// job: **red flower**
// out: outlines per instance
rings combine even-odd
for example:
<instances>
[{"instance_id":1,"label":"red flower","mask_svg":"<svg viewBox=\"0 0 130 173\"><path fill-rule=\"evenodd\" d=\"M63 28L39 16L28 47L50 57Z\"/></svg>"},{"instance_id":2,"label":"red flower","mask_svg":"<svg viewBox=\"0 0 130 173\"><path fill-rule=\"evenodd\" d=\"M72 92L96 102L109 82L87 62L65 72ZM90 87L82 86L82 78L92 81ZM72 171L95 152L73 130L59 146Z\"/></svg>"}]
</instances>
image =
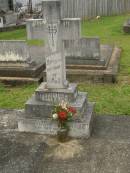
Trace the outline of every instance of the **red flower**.
<instances>
[{"instance_id":1,"label":"red flower","mask_svg":"<svg viewBox=\"0 0 130 173\"><path fill-rule=\"evenodd\" d=\"M68 111L74 114L76 114L76 109L72 107L68 107Z\"/></svg>"},{"instance_id":2,"label":"red flower","mask_svg":"<svg viewBox=\"0 0 130 173\"><path fill-rule=\"evenodd\" d=\"M62 120L66 120L67 118L67 112L62 111L58 113L59 119Z\"/></svg>"}]
</instances>

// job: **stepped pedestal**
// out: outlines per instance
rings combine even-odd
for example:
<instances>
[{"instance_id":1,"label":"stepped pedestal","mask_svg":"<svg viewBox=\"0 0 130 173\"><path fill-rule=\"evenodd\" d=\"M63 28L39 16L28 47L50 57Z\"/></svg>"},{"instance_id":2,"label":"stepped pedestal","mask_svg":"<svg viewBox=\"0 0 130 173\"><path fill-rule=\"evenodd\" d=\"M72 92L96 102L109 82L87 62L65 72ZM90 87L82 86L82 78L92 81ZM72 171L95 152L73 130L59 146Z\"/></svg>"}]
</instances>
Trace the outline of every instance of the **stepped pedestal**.
<instances>
[{"instance_id":1,"label":"stepped pedestal","mask_svg":"<svg viewBox=\"0 0 130 173\"><path fill-rule=\"evenodd\" d=\"M73 121L69 123L70 129L69 136L74 137L89 137L91 133L92 125L94 114L94 103L89 103L87 97L86 93L77 91L77 85L73 83L69 84L68 88L64 89L47 89L46 87L46 83L42 83L39 88L35 91L35 93L27 102L25 106L25 113L23 117L19 117L18 123L18 127L20 131L29 132L34 132L43 134L56 135L58 129L57 122L52 119L52 112L54 104L58 103L64 100L69 103L69 105L73 107L77 110L77 114L75 116Z\"/></svg>"}]
</instances>

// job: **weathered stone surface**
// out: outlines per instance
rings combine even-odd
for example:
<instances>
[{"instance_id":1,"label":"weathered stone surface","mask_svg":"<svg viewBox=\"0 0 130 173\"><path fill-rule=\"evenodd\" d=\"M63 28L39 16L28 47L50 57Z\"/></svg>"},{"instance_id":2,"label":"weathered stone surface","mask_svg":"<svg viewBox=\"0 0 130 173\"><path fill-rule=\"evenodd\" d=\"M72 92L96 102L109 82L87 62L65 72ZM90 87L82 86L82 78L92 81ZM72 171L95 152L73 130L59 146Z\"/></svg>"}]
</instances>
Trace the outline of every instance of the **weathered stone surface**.
<instances>
[{"instance_id":1,"label":"weathered stone surface","mask_svg":"<svg viewBox=\"0 0 130 173\"><path fill-rule=\"evenodd\" d=\"M17 132L13 130L15 128L14 123L17 127L17 124L15 116L22 116L23 112L14 110L0 110L0 120L4 121L4 116L9 118L5 118L5 122L10 122L6 127L0 124L0 173L20 173L24 172L31 173L76 173L105 173L113 173L117 172L124 173L129 173L130 167L129 161L130 159L130 116L108 116L110 115L95 116L94 121L94 126L91 138L87 139L74 140L77 142L76 151L80 148L82 149L78 151L78 154L70 155L74 153L68 148L75 147L72 141L60 144L60 143L56 141L56 138L45 137L44 135L38 135L29 133L25 133ZM57 157L58 153L55 151L60 151L62 155L65 155L64 151L71 153L68 158L60 157L62 158ZM43 144L46 143L50 147L47 147ZM11 127L13 131L10 130Z\"/></svg>"},{"instance_id":2,"label":"weathered stone surface","mask_svg":"<svg viewBox=\"0 0 130 173\"><path fill-rule=\"evenodd\" d=\"M29 134L19 133L17 129L17 116L22 114L23 112L19 110L0 110L0 172L3 173L23 173L21 172L28 173L42 173L43 165L43 160L44 152L47 147L47 146L44 142L44 137L31 134Z\"/></svg>"},{"instance_id":3,"label":"weathered stone surface","mask_svg":"<svg viewBox=\"0 0 130 173\"><path fill-rule=\"evenodd\" d=\"M123 27L123 31L126 33L130 33L130 19L129 19L124 23Z\"/></svg>"},{"instance_id":4,"label":"weathered stone surface","mask_svg":"<svg viewBox=\"0 0 130 173\"><path fill-rule=\"evenodd\" d=\"M76 40L80 39L81 35L81 19L79 18L64 18L62 19L61 20L61 26L62 34L61 36L62 40Z\"/></svg>"},{"instance_id":5,"label":"weathered stone surface","mask_svg":"<svg viewBox=\"0 0 130 173\"><path fill-rule=\"evenodd\" d=\"M27 45L25 41L17 40L19 41L15 40L17 41L13 40L5 40L0 41L0 62L6 62L10 61L15 62L26 62L29 57L29 54Z\"/></svg>"},{"instance_id":6,"label":"weathered stone surface","mask_svg":"<svg viewBox=\"0 0 130 173\"><path fill-rule=\"evenodd\" d=\"M50 102L40 101L36 100L34 95L26 102L25 107L25 116L27 119L34 118L50 118L51 116L54 105L55 102ZM80 92L79 93L75 101L69 102L69 103L72 107L76 108L78 116L82 114L83 113L86 106L85 104L87 103L86 93Z\"/></svg>"},{"instance_id":7,"label":"weathered stone surface","mask_svg":"<svg viewBox=\"0 0 130 173\"><path fill-rule=\"evenodd\" d=\"M94 112L94 104L89 102L87 106L84 106L85 110L83 110L83 113L78 111L78 114L76 118L75 116L75 120L69 123L70 130L69 132L69 136L74 137L78 137L78 138L82 137L86 138L90 137L91 133L92 126L93 122ZM58 127L57 122L53 121L51 117L51 112L50 114L50 118L46 119L47 118L43 118L37 119L36 116L32 119L28 117L27 118L23 118L24 116L19 118L18 123L18 129L23 132L25 131L28 132L32 132L51 135L56 135L57 133Z\"/></svg>"},{"instance_id":8,"label":"weathered stone surface","mask_svg":"<svg viewBox=\"0 0 130 173\"><path fill-rule=\"evenodd\" d=\"M102 66L107 67L108 64L110 60L113 50L113 46L105 45L101 45L100 47L100 43L99 38L83 38L79 40L76 46L74 44L74 46L72 45L72 50L71 48L70 50L71 46L66 49L66 61L67 65L89 65ZM69 45L73 43L69 42L71 43Z\"/></svg>"},{"instance_id":9,"label":"weathered stone surface","mask_svg":"<svg viewBox=\"0 0 130 173\"><path fill-rule=\"evenodd\" d=\"M35 39L44 40L44 36L45 36L43 31L44 31L45 24L45 20L41 19L30 19L26 21L26 25L27 37L28 40Z\"/></svg>"},{"instance_id":10,"label":"weathered stone surface","mask_svg":"<svg viewBox=\"0 0 130 173\"><path fill-rule=\"evenodd\" d=\"M27 173L42 173L43 165L42 161L43 157L44 149L45 151L46 146L44 142L39 142L39 141L35 143L36 142L27 140L32 136L30 135L25 135L14 133L10 133L3 132L0 136L0 172L3 173L18 173L22 172ZM21 140L20 138L26 138L26 141L25 139Z\"/></svg>"},{"instance_id":11,"label":"weathered stone surface","mask_svg":"<svg viewBox=\"0 0 130 173\"><path fill-rule=\"evenodd\" d=\"M44 61L39 63L36 59L36 56L35 58L31 58L30 54L30 50L26 42L24 41L11 41L7 40L9 41L0 41L0 81L7 84L11 84L16 83L14 84L25 83L37 83L42 80L43 76L42 75L43 70L45 69L45 65Z\"/></svg>"},{"instance_id":12,"label":"weathered stone surface","mask_svg":"<svg viewBox=\"0 0 130 173\"><path fill-rule=\"evenodd\" d=\"M43 12L44 10L43 17L48 23L51 23L53 20L54 23L58 21L59 19L60 21L60 0L55 0L49 1L51 0L47 1L49 0L43 0L42 2Z\"/></svg>"},{"instance_id":13,"label":"weathered stone surface","mask_svg":"<svg viewBox=\"0 0 130 173\"><path fill-rule=\"evenodd\" d=\"M77 96L78 93L77 88L77 84L73 83L70 83L67 88L63 89L59 89L51 88L53 89L47 88L47 84L45 83L43 83L36 89L35 94L36 100L42 101L57 102L61 102L63 100L67 102L71 102L75 100Z\"/></svg>"},{"instance_id":14,"label":"weathered stone surface","mask_svg":"<svg viewBox=\"0 0 130 173\"><path fill-rule=\"evenodd\" d=\"M72 82L78 81L79 82L88 81L96 83L113 83L117 82L117 75L119 68L119 62L121 54L121 49L116 47L113 50L112 54L110 54L109 49L108 50L104 50L108 48L103 47L104 54L105 54L105 52L107 57L111 55L111 56L108 63L108 61L107 61L105 66L101 66L95 65L97 66L91 65L72 65L68 65L67 68L67 79Z\"/></svg>"},{"instance_id":15,"label":"weathered stone surface","mask_svg":"<svg viewBox=\"0 0 130 173\"><path fill-rule=\"evenodd\" d=\"M68 87L67 86L66 75L65 63L65 59L63 53L64 52L54 52L56 53L52 53L50 56L46 57L46 72L47 84L47 88L55 88L59 89Z\"/></svg>"}]
</instances>

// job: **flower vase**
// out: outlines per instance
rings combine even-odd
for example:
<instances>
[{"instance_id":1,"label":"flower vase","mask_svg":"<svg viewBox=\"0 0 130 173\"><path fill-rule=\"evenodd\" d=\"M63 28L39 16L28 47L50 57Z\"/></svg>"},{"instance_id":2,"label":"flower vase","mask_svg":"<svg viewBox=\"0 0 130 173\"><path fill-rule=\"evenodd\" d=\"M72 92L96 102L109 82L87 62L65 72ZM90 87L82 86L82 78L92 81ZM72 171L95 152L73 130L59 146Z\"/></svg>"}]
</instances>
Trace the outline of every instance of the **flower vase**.
<instances>
[{"instance_id":1,"label":"flower vase","mask_svg":"<svg viewBox=\"0 0 130 173\"><path fill-rule=\"evenodd\" d=\"M69 139L68 135L69 131L69 129L67 128L59 128L57 132L57 137L59 142L67 142Z\"/></svg>"}]
</instances>

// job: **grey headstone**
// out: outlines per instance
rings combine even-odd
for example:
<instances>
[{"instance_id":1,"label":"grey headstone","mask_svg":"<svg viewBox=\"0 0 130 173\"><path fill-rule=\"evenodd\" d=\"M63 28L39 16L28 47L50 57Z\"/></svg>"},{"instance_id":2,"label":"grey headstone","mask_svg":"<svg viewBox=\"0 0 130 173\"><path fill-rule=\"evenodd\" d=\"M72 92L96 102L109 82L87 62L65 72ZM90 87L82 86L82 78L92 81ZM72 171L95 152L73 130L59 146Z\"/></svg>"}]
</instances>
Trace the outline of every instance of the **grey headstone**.
<instances>
[{"instance_id":1,"label":"grey headstone","mask_svg":"<svg viewBox=\"0 0 130 173\"><path fill-rule=\"evenodd\" d=\"M59 53L54 53L47 57L46 58L46 67L47 83L47 88L65 88L67 84L66 81L66 76L65 63L65 59L62 53L58 52Z\"/></svg>"},{"instance_id":2,"label":"grey headstone","mask_svg":"<svg viewBox=\"0 0 130 173\"><path fill-rule=\"evenodd\" d=\"M76 61L76 57L79 57L81 60L81 62L83 58L85 60L89 59L92 60L96 59L100 59L100 42L99 38L95 37L91 38L87 37L86 38L82 38L73 40L69 39L71 40L63 40L64 47L65 49L65 53L66 57L73 57L73 61ZM74 62L71 63L74 64Z\"/></svg>"},{"instance_id":3,"label":"grey headstone","mask_svg":"<svg viewBox=\"0 0 130 173\"><path fill-rule=\"evenodd\" d=\"M44 20L48 22L48 23L52 23L52 20L54 24L55 23L60 20L60 0L43 0L42 2L43 12L43 16Z\"/></svg>"},{"instance_id":4,"label":"grey headstone","mask_svg":"<svg viewBox=\"0 0 130 173\"><path fill-rule=\"evenodd\" d=\"M0 61L4 61L6 62L11 61L15 62L20 61L20 62L25 61L29 58L29 53L27 45L25 41L11 41L13 40L9 41L9 40L7 41L0 41Z\"/></svg>"},{"instance_id":5,"label":"grey headstone","mask_svg":"<svg viewBox=\"0 0 130 173\"><path fill-rule=\"evenodd\" d=\"M81 57L86 57L88 60L89 58L92 59L90 58L96 59L100 59L100 42L99 38L92 38L92 37L90 38L86 37L88 38L82 38L80 39L81 45Z\"/></svg>"},{"instance_id":6,"label":"grey headstone","mask_svg":"<svg viewBox=\"0 0 130 173\"><path fill-rule=\"evenodd\" d=\"M75 40L80 39L81 35L81 19L79 18L65 18L61 20L62 36L61 35L62 39L63 40Z\"/></svg>"},{"instance_id":7,"label":"grey headstone","mask_svg":"<svg viewBox=\"0 0 130 173\"><path fill-rule=\"evenodd\" d=\"M44 28L46 21L42 19L30 19L26 21L26 25L27 37L28 40L35 39L44 40Z\"/></svg>"}]
</instances>

